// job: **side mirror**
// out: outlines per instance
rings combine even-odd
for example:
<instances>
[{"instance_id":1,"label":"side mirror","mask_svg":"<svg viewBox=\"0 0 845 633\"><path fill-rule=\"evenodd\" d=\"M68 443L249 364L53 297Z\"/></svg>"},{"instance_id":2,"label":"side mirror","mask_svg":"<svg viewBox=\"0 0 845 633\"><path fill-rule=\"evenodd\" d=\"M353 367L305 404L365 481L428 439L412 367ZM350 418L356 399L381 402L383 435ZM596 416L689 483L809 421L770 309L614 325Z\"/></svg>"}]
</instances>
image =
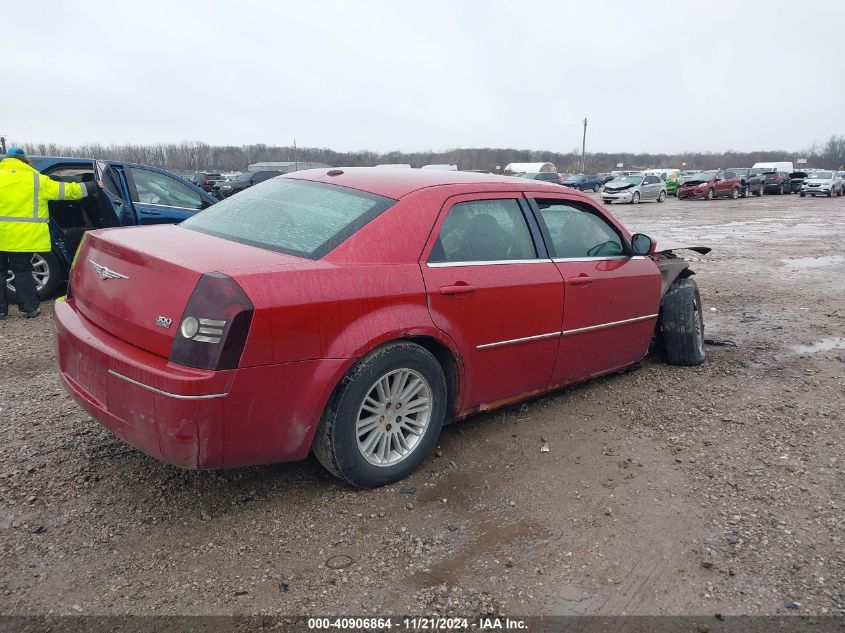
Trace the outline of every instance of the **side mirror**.
<instances>
[{"instance_id":1,"label":"side mirror","mask_svg":"<svg viewBox=\"0 0 845 633\"><path fill-rule=\"evenodd\" d=\"M632 236L631 243L632 250L635 255L647 255L651 253L654 246L654 241L648 236L641 233L637 233Z\"/></svg>"}]
</instances>

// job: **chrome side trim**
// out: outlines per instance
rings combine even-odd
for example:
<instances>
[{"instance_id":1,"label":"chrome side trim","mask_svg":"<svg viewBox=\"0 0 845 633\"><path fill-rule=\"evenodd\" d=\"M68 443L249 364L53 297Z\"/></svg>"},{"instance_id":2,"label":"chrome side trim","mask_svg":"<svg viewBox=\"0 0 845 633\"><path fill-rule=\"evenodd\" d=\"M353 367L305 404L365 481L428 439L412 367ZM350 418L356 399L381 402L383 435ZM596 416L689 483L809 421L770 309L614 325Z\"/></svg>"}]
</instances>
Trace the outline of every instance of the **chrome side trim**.
<instances>
[{"instance_id":1,"label":"chrome side trim","mask_svg":"<svg viewBox=\"0 0 845 633\"><path fill-rule=\"evenodd\" d=\"M207 394L199 395L188 395L176 394L161 390L125 376L113 370L108 370L108 373L137 386L152 392L168 397L181 400L205 400L226 397L228 393Z\"/></svg>"},{"instance_id":2,"label":"chrome side trim","mask_svg":"<svg viewBox=\"0 0 845 633\"><path fill-rule=\"evenodd\" d=\"M477 350L495 348L509 345L541 340L558 337L562 334L559 330L558 332L552 332L543 334L520 338L502 341L479 345L475 346Z\"/></svg>"},{"instance_id":3,"label":"chrome side trim","mask_svg":"<svg viewBox=\"0 0 845 633\"><path fill-rule=\"evenodd\" d=\"M168 205L138 201L133 204L138 204L155 207L177 209L183 209L187 211L197 212L203 209L200 209L189 207L185 207L173 205Z\"/></svg>"},{"instance_id":4,"label":"chrome side trim","mask_svg":"<svg viewBox=\"0 0 845 633\"><path fill-rule=\"evenodd\" d=\"M525 264L550 263L551 259L535 258L533 259L508 260L474 261L448 262L427 262L426 266L430 268L458 267L471 266L497 265L514 264Z\"/></svg>"},{"instance_id":5,"label":"chrome side trim","mask_svg":"<svg viewBox=\"0 0 845 633\"><path fill-rule=\"evenodd\" d=\"M553 258L553 262L557 263L576 262L601 261L635 260L641 260L646 258L643 256L631 256L631 257L622 255L622 256L592 257L587 257L579 258L581 257L565 258Z\"/></svg>"},{"instance_id":6,"label":"chrome side trim","mask_svg":"<svg viewBox=\"0 0 845 633\"><path fill-rule=\"evenodd\" d=\"M565 337L566 336L600 330L614 327L622 325L629 324L656 318L659 314L653 314L617 321L600 324L569 330L565 330L560 334Z\"/></svg>"}]
</instances>

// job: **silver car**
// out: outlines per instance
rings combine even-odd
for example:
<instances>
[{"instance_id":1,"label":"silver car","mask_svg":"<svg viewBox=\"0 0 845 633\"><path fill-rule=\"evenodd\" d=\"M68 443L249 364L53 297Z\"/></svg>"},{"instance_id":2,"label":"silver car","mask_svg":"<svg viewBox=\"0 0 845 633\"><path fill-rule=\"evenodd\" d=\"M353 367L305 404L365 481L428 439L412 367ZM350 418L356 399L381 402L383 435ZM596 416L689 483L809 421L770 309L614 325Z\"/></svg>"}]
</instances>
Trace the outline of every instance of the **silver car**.
<instances>
[{"instance_id":1,"label":"silver car","mask_svg":"<svg viewBox=\"0 0 845 633\"><path fill-rule=\"evenodd\" d=\"M604 204L611 204L616 201L620 202L636 204L642 201L655 201L663 203L667 195L666 183L656 175L632 174L630 175L617 177L605 184L601 194Z\"/></svg>"},{"instance_id":2,"label":"silver car","mask_svg":"<svg viewBox=\"0 0 845 633\"><path fill-rule=\"evenodd\" d=\"M808 175L802 184L799 191L800 196L804 197L809 194L814 197L817 195L823 195L828 197L837 196L842 196L843 192L843 179L837 172L826 170L818 170Z\"/></svg>"}]
</instances>

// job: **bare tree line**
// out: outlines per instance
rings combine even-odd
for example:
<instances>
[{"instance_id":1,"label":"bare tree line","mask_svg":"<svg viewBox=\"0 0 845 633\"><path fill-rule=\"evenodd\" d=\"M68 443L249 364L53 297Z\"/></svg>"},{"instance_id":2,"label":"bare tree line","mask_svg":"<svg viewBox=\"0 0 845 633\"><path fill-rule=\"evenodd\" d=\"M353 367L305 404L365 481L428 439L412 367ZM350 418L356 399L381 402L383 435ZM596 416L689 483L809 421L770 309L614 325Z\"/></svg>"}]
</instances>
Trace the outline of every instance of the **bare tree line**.
<instances>
[{"instance_id":1,"label":"bare tree line","mask_svg":"<svg viewBox=\"0 0 845 633\"><path fill-rule=\"evenodd\" d=\"M561 171L573 172L579 169L581 155L575 150L565 153L546 151L497 148L460 148L437 152L432 151L407 153L398 151L383 153L368 151L340 152L325 148L299 148L259 144L236 146L222 146L203 143L184 142L171 144L139 145L84 145L70 146L51 143L22 144L31 155L90 157L150 164L180 172L210 170L219 171L243 171L250 163L271 161L315 161L334 166L370 166L386 163L407 163L414 167L438 163L456 164L459 169L480 169L495 171L512 162L552 162ZM728 151L724 152L650 153L592 153L587 155L587 170L594 172L611 171L620 163L630 169L654 167L681 167L684 163L687 169L712 169L721 167L748 166L756 162L808 159L807 167L845 168L845 135L832 135L826 143L814 143L804 151L794 152L777 150L744 152Z\"/></svg>"}]
</instances>

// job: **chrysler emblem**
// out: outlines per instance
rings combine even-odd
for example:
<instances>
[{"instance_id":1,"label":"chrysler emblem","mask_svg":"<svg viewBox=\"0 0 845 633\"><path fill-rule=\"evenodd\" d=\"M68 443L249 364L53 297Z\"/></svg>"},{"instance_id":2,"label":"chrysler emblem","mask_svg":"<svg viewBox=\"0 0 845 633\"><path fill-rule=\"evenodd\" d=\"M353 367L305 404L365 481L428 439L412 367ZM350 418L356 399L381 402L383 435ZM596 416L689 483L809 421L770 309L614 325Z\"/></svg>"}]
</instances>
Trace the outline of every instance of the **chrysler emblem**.
<instances>
[{"instance_id":1,"label":"chrysler emblem","mask_svg":"<svg viewBox=\"0 0 845 633\"><path fill-rule=\"evenodd\" d=\"M93 260L89 259L89 261L94 268L97 272L101 280L118 279L129 279L129 277L127 276L112 270L105 266L99 264Z\"/></svg>"}]
</instances>

